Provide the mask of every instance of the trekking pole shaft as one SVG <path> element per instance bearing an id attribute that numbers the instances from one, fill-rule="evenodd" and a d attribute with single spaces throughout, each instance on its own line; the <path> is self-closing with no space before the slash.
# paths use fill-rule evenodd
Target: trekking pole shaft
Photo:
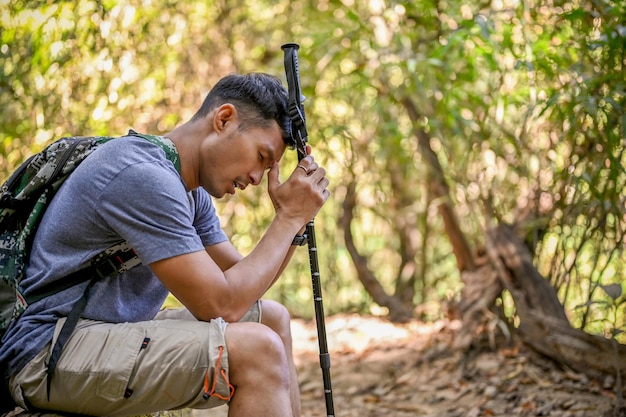
<path id="1" fill-rule="evenodd" d="M 318 338 L 320 366 L 322 370 L 326 407 L 328 417 L 334 417 L 334 409 L 330 371 L 331 364 L 330 355 L 328 351 L 326 330 L 325 326 L 323 301 L 321 283 L 318 261 L 318 257 L 314 226 L 313 220 L 306 225 L 306 231 L 308 238 L 308 244 L 313 296 L 316 320 Z"/>
<path id="2" fill-rule="evenodd" d="M 328 351 L 320 276 L 314 224 L 312 219 L 306 226 L 306 231 L 308 242 L 309 255 L 315 313 L 318 337 L 320 365 L 322 370 L 327 416 L 334 417 L 334 409 L 330 371 L 330 356 Z M 292 120 L 292 136 L 295 141 L 299 161 L 306 157 L 306 142 L 308 138 L 304 108 L 302 102 L 304 98 L 301 92 L 297 50 L 300 45 L 293 43 L 282 45 L 285 55 L 284 60 L 289 92 L 289 113 Z"/>

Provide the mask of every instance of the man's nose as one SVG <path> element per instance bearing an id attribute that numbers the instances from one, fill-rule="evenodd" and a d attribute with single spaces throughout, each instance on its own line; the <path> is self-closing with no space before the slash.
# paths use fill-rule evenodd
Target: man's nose
<path id="1" fill-rule="evenodd" d="M 264 171 L 262 170 L 254 170 L 250 175 L 249 180 L 252 185 L 259 185 L 262 179 L 262 178 Z"/>

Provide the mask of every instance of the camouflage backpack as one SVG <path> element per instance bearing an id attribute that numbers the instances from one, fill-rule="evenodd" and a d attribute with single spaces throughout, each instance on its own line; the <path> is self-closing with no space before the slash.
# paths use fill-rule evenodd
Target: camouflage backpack
<path id="1" fill-rule="evenodd" d="M 89 271 L 83 270 L 66 277 L 52 288 L 46 288 L 36 294 L 30 294 L 26 298 L 20 288 L 20 283 L 24 275 L 33 238 L 44 213 L 56 192 L 67 177 L 84 159 L 100 145 L 114 139 L 114 137 L 66 137 L 58 140 L 20 165 L 0 188 L 0 338 L 2 337 L 11 321 L 20 316 L 28 305 L 47 296 L 90 279 L 95 272 L 100 276 L 106 276 L 116 272 L 122 272 L 140 263 L 129 245 L 122 244 L 108 249 L 93 260 Z M 168 158 L 180 173 L 180 164 L 175 146 L 168 138 L 137 133 L 131 130 L 128 134 L 143 138 L 162 147 Z"/>

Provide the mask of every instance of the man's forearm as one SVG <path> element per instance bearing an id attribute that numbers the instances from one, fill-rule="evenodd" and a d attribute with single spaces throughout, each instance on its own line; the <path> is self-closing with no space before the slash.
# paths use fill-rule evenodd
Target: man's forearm
<path id="1" fill-rule="evenodd" d="M 293 238 L 298 230 L 276 218 L 253 251 L 230 268 L 224 272 L 226 279 L 240 289 L 243 301 L 251 303 L 262 297 L 276 280 L 284 269 L 291 258 L 295 249 L 291 244 Z"/>
<path id="2" fill-rule="evenodd" d="M 270 285 L 270 287 L 275 283 L 282 274 L 289 263 L 298 246 L 292 245 L 291 246 L 287 252 L 287 253 L 274 279 Z M 306 228 L 302 228 L 298 233 L 298 235 L 302 235 L 305 232 Z"/>

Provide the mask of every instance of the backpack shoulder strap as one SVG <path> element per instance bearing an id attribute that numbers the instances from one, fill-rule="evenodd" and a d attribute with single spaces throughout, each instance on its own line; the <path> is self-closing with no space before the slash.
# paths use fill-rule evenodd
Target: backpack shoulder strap
<path id="1" fill-rule="evenodd" d="M 31 210 L 34 203 L 46 188 L 51 188 L 52 194 L 73 170 L 100 144 L 112 139 L 111 137 L 67 137 L 55 141 L 42 151 L 32 156 L 22 163 L 6 181 L 0 186 L 0 222 L 4 223 L 6 217 L 12 217 L 14 212 L 19 209 L 20 213 L 24 215 Z"/>
<path id="2" fill-rule="evenodd" d="M 140 137 L 152 143 L 161 147 L 164 151 L 168 160 L 172 162 L 177 172 L 180 174 L 180 161 L 178 152 L 175 145 L 169 138 L 162 136 L 152 135 L 139 133 L 131 129 L 128 134 L 134 136 Z"/>

